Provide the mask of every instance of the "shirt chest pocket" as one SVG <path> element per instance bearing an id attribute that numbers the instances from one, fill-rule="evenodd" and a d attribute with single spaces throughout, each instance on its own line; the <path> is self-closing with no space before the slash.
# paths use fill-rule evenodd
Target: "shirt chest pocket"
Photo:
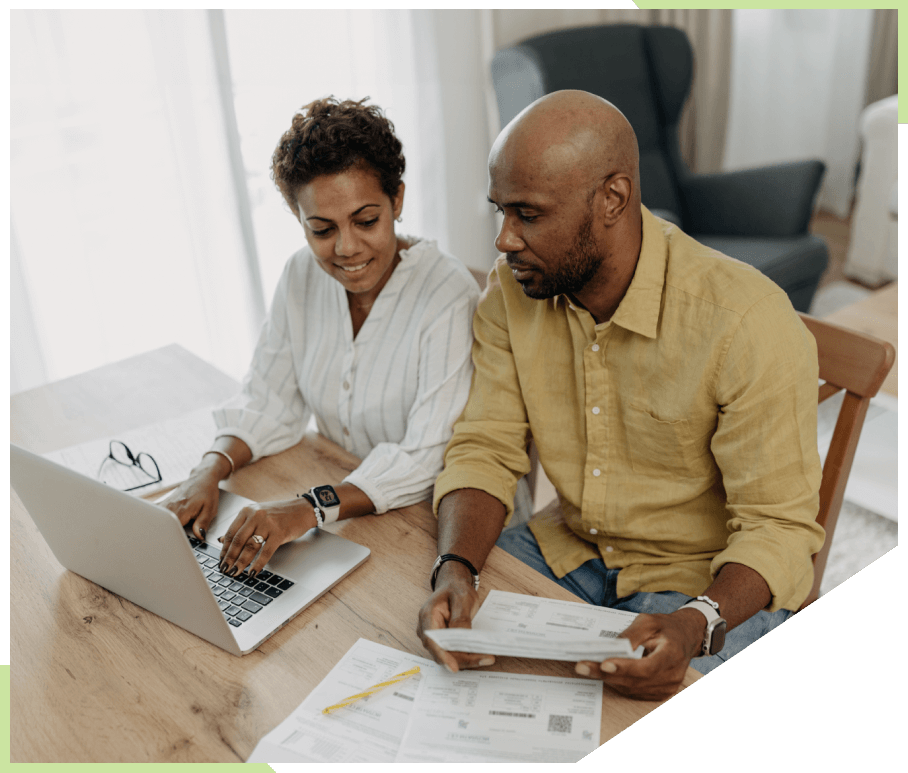
<path id="1" fill-rule="evenodd" d="M 715 470 L 715 463 L 709 448 L 710 432 L 697 432 L 693 424 L 686 419 L 663 419 L 656 416 L 647 408 L 640 406 L 631 406 L 624 416 L 627 443 L 631 465 L 635 472 L 652 475 L 669 474 L 685 477 L 701 477 L 710 475 Z"/>

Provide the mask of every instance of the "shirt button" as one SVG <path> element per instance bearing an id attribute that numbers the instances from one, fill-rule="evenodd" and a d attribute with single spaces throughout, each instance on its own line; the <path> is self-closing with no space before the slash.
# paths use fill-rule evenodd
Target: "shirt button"
<path id="1" fill-rule="evenodd" d="M 606 552 L 611 552 L 613 551 L 613 547 L 611 546 L 607 546 L 606 548 Z"/>
<path id="2" fill-rule="evenodd" d="M 600 408 L 598 407 L 594 407 L 592 408 L 592 412 L 594 415 L 598 415 L 600 412 Z"/>
<path id="3" fill-rule="evenodd" d="M 592 474 L 593 474 L 594 477 L 598 477 L 601 475 L 601 471 L 598 469 L 594 469 Z"/>
<path id="4" fill-rule="evenodd" d="M 598 532 L 598 530 L 594 528 L 590 528 L 589 533 L 592 535 L 596 535 Z"/>
<path id="5" fill-rule="evenodd" d="M 346 381 L 343 382 L 343 387 L 345 390 L 349 390 L 350 386 L 348 382 Z"/>
<path id="6" fill-rule="evenodd" d="M 348 428 L 347 427 L 343 427 L 343 434 L 349 436 L 350 433 Z"/>
<path id="7" fill-rule="evenodd" d="M 598 344 L 593 344 L 591 348 L 593 352 L 598 352 L 600 348 Z"/>

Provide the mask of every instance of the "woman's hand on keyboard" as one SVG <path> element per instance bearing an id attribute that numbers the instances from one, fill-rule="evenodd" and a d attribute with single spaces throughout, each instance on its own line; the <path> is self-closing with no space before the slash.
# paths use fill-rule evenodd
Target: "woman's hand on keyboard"
<path id="1" fill-rule="evenodd" d="M 201 541 L 206 541 L 206 530 L 218 513 L 219 493 L 218 483 L 220 478 L 211 470 L 195 468 L 189 478 L 178 486 L 161 504 L 173 512 L 184 527 L 192 521 L 192 531 Z"/>
<path id="2" fill-rule="evenodd" d="M 300 537 L 318 524 L 312 507 L 306 499 L 297 498 L 292 500 L 251 504 L 241 510 L 222 539 L 222 546 L 219 571 L 231 576 L 236 576 L 244 571 L 254 575 L 263 569 L 278 547 Z"/>

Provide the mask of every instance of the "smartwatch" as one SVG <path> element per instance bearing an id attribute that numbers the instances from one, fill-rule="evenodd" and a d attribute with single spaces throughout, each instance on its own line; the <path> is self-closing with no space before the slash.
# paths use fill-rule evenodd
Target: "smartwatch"
<path id="1" fill-rule="evenodd" d="M 707 622 L 704 638 L 700 654 L 696 657 L 715 655 L 723 648 L 727 629 L 727 622 L 721 617 L 718 604 L 704 595 L 702 595 L 683 605 L 678 609 L 695 608 L 703 614 Z"/>
<path id="2" fill-rule="evenodd" d="M 316 516 L 320 527 L 337 521 L 339 517 L 340 505 L 340 500 L 334 488 L 330 485 L 314 486 L 308 493 L 308 498 L 311 503 L 314 500 L 313 506 L 316 511 Z"/>

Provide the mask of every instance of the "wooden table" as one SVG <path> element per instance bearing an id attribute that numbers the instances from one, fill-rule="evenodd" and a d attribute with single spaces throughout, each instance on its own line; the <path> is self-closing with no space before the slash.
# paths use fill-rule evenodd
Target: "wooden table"
<path id="1" fill-rule="evenodd" d="M 898 350 L 898 282 L 893 282 L 863 299 L 826 316 L 825 320 L 874 336 L 890 343 Z M 898 358 L 883 383 L 881 390 L 897 398 Z"/>
<path id="2" fill-rule="evenodd" d="M 368 561 L 250 655 L 238 658 L 60 567 L 16 496 L 11 490 L 10 753 L 11 762 L 243 762 L 260 738 L 283 720 L 323 678 L 359 637 L 427 657 L 415 630 L 418 610 L 429 594 L 428 575 L 436 554 L 436 522 L 427 503 L 335 524 L 330 528 L 372 549 Z M 107 436 L 216 403 L 236 391 L 236 382 L 175 345 L 11 397 L 11 441 L 39 453 Z M 298 446 L 239 471 L 230 481 L 229 489 L 256 500 L 285 498 L 314 484 L 339 481 L 359 463 L 354 457 L 318 435 L 308 435 Z M 568 600 L 577 598 L 496 547 L 484 568 L 482 596 L 494 589 Z M 625 699 L 604 688 L 601 739 L 603 743 L 660 704 Z M 502 658 L 490 670 L 574 677 L 572 664 Z M 684 685 L 699 677 L 691 668 Z"/>

